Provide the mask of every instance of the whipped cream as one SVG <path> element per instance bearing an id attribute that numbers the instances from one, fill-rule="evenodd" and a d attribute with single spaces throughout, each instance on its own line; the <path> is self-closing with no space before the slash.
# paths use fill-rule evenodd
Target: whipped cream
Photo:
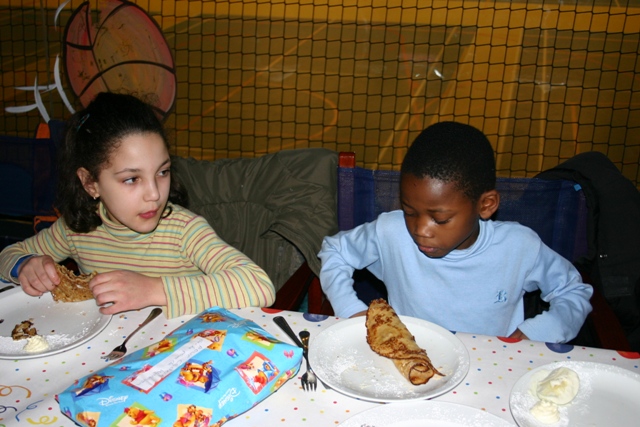
<path id="1" fill-rule="evenodd" d="M 557 423 L 560 419 L 560 413 L 557 405 L 551 402 L 540 400 L 530 409 L 530 413 L 539 421 L 545 424 L 552 424 Z"/>
<path id="2" fill-rule="evenodd" d="M 49 344 L 45 337 L 39 335 L 35 335 L 27 339 L 27 342 L 23 348 L 24 351 L 31 353 L 35 353 L 44 351 L 49 349 Z"/>

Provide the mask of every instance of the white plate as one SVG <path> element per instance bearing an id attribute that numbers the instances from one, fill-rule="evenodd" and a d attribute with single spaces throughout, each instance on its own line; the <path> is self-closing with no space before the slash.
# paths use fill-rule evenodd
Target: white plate
<path id="1" fill-rule="evenodd" d="M 357 414 L 339 425 L 339 427 L 459 427 L 512 427 L 514 425 L 485 411 L 463 405 L 433 401 L 417 401 L 415 402 L 400 402 L 386 404 Z"/>
<path id="2" fill-rule="evenodd" d="M 309 354 L 310 363 L 318 377 L 332 388 L 349 396 L 377 402 L 387 402 L 428 399 L 443 394 L 457 386 L 465 377 L 469 369 L 469 355 L 462 342 L 449 331 L 437 325 L 420 319 L 404 316 L 399 317 L 414 336 L 418 345 L 426 351 L 433 364 L 445 377 L 435 376 L 426 384 L 417 386 L 413 385 L 401 375 L 391 360 L 373 352 L 366 341 L 365 316 L 340 321 L 311 339 Z"/>
<path id="3" fill-rule="evenodd" d="M 601 363 L 589 362 L 566 361 L 541 366 L 525 374 L 517 381 L 512 390 L 510 398 L 510 407 L 512 415 L 520 427 L 576 426 L 580 425 L 597 426 L 628 426 L 635 425 L 640 419 L 640 375 L 625 369 L 615 366 Z M 577 395 L 570 404 L 559 407 L 560 413 L 560 421 L 554 424 L 544 424 L 538 421 L 530 414 L 529 410 L 539 399 L 529 392 L 532 382 L 536 383 L 548 373 L 559 367 L 566 367 L 575 371 L 580 379 L 580 387 Z"/>
<path id="4" fill-rule="evenodd" d="M 53 302 L 51 294 L 47 293 L 40 297 L 32 297 L 24 293 L 21 288 L 11 290 L 0 293 L 0 355 L 0 359 L 27 359 L 47 356 L 63 352 L 87 342 L 102 331 L 110 321 L 111 316 L 102 315 L 94 300 L 72 303 Z M 38 333 L 46 338 L 50 346 L 48 350 L 38 353 L 28 353 L 22 350 L 27 340 L 13 341 L 11 334 L 13 327 L 25 320 L 31 320 Z"/>

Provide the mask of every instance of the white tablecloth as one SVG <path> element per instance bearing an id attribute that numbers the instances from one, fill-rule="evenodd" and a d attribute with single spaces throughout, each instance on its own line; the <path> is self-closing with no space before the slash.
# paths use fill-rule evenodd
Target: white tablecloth
<path id="1" fill-rule="evenodd" d="M 54 396 L 83 376 L 101 369 L 107 364 L 101 357 L 119 344 L 147 315 L 151 308 L 114 316 L 108 326 L 95 338 L 80 346 L 59 354 L 41 358 L 18 360 L 0 360 L 0 427 L 17 426 L 75 426 L 72 421 L 61 414 Z M 512 386 L 527 371 L 552 362 L 570 360 L 609 363 L 640 374 L 640 354 L 528 341 L 515 342 L 489 336 L 456 333 L 470 353 L 470 371 L 458 387 L 434 400 L 462 404 L 484 410 L 515 424 L 509 408 L 509 397 Z M 286 383 L 282 388 L 252 409 L 225 424 L 230 427 L 261 426 L 336 426 L 355 414 L 381 404 L 352 398 L 319 385 L 317 392 L 305 392 L 300 387 L 299 375 Z M 275 315 L 283 315 L 295 331 L 307 329 L 314 335 L 341 320 L 337 318 L 312 315 L 294 312 L 277 312 L 269 309 L 245 308 L 231 311 L 256 323 L 283 341 L 292 342 L 272 320 Z M 160 340 L 189 319 L 185 317 L 168 320 L 161 316 L 132 338 L 127 345 L 130 353 Z"/>

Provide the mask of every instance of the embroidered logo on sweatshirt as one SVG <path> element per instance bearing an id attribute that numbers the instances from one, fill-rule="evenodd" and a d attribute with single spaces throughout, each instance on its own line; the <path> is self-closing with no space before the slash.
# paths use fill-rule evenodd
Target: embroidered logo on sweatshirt
<path id="1" fill-rule="evenodd" d="M 507 292 L 504 290 L 500 290 L 497 294 L 495 303 L 503 303 L 507 302 Z"/>

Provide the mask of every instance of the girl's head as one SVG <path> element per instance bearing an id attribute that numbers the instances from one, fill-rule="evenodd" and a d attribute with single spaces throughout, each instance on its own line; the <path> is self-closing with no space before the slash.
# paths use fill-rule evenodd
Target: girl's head
<path id="1" fill-rule="evenodd" d="M 89 232 L 102 223 L 97 211 L 98 204 L 101 199 L 112 219 L 140 232 L 152 231 L 163 213 L 167 200 L 177 203 L 185 202 L 184 193 L 177 183 L 171 182 L 169 144 L 161 121 L 151 105 L 133 96 L 106 92 L 100 94 L 83 110 L 73 115 L 68 123 L 66 135 L 59 149 L 58 165 L 60 170 L 58 198 L 57 206 L 70 228 L 77 232 Z M 158 215 L 150 215 L 158 208 Z M 153 220 L 156 224 L 149 229 Z"/>

